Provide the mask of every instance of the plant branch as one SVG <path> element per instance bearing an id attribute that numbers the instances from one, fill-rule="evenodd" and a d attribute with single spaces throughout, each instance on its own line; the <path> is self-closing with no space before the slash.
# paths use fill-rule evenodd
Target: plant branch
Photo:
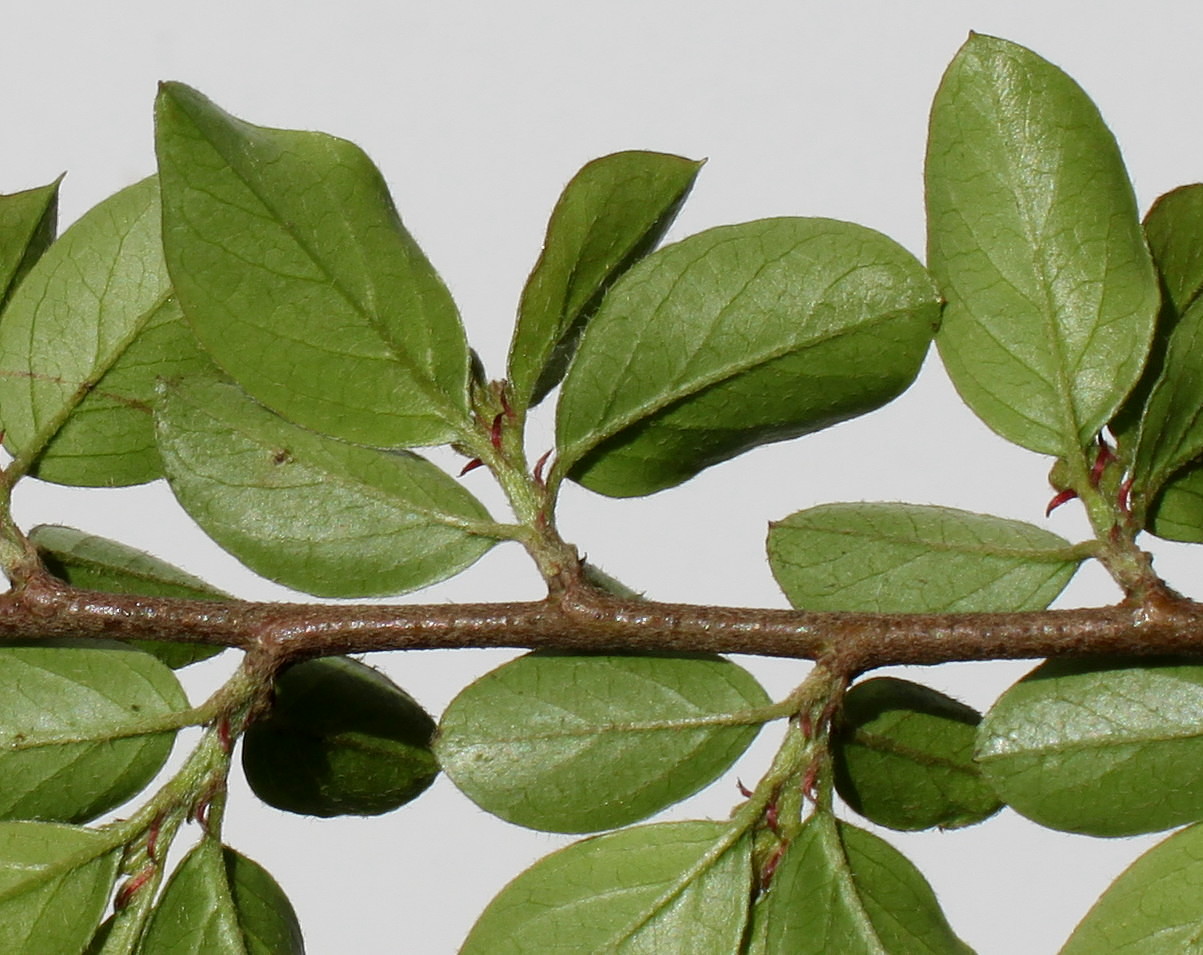
<path id="1" fill-rule="evenodd" d="M 11 591 L 0 595 L 0 639 L 96 638 L 169 640 L 235 647 L 251 653 L 256 671 L 269 672 L 288 662 L 312 657 L 391 650 L 508 647 L 586 652 L 709 652 L 753 654 L 820 661 L 835 674 L 850 676 L 880 666 L 1105 654 L 1203 654 L 1203 604 L 1162 594 L 1141 604 L 1038 612 L 917 614 L 849 613 L 700 606 L 620 598 L 578 582 L 542 601 L 436 605 L 329 605 L 193 600 L 109 594 L 72 588 L 39 569 L 17 578 Z"/>

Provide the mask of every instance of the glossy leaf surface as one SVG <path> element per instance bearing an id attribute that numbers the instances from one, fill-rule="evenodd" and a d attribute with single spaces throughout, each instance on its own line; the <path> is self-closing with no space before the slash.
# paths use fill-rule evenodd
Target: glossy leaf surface
<path id="1" fill-rule="evenodd" d="M 937 296 L 928 274 L 913 257 L 893 241 L 864 227 L 825 219 L 778 218 L 716 228 L 667 246 L 638 263 L 613 286 L 586 330 L 563 387 L 557 417 L 558 470 L 597 492 L 615 496 L 644 495 L 682 482 L 699 471 L 757 445 L 810 433 L 881 406 L 907 387 L 918 371 L 938 318 Z"/>
<path id="2" fill-rule="evenodd" d="M 828 817 L 815 816 L 804 827 L 800 835 L 787 850 L 774 875 L 768 895 L 758 905 L 753 919 L 762 927 L 751 950 L 754 955 L 830 955 L 835 952 L 874 955 L 971 955 L 971 951 L 951 930 L 928 883 L 908 859 L 879 837 Z"/>
<path id="3" fill-rule="evenodd" d="M 1196 825 L 1175 834 L 1142 855 L 1117 878 L 1087 914 L 1061 951 L 1061 955 L 1180 955 L 1198 950 L 1203 930 L 1203 908 L 1199 903 L 1199 889 L 1203 881 L 1203 826 Z"/>
<path id="4" fill-rule="evenodd" d="M 436 724 L 417 702 L 377 670 L 342 656 L 305 661 L 289 668 L 277 679 L 271 712 L 251 725 L 245 736 L 242 757 L 247 780 L 258 797 L 270 805 L 294 813 L 320 816 L 381 814 L 413 800 L 431 784 L 439 769 L 429 746 Z"/>
<path id="5" fill-rule="evenodd" d="M 794 607 L 817 610 L 896 612 L 1011 611 L 1045 609 L 1067 584 L 1080 562 L 1067 540 L 1038 527 L 1013 520 L 940 507 L 895 503 L 826 504 L 798 512 L 770 526 L 768 545 L 770 568 Z"/>
<path id="6" fill-rule="evenodd" d="M 256 572 L 284 584 L 316 595 L 345 597 L 396 594 L 428 585 L 466 568 L 494 545 L 493 526 L 484 507 L 450 476 L 422 458 L 407 452 L 387 452 L 349 444 L 294 426 L 254 402 L 232 385 L 196 378 L 164 391 L 156 416 L 161 451 L 172 489 L 183 507 L 215 541 Z"/>
<path id="7" fill-rule="evenodd" d="M 1116 143 L 1090 99 L 1066 74 L 1025 48 L 990 36 L 972 35 L 948 68 L 933 103 L 926 166 L 929 265 L 948 301 L 937 343 L 945 365 L 963 399 L 990 427 L 1008 439 L 1032 450 L 1067 457 L 1077 456 L 1109 420 L 1138 379 L 1151 341 L 1159 300 L 1158 284 L 1140 227 L 1134 196 Z"/>
<path id="8" fill-rule="evenodd" d="M 926 686 L 885 676 L 858 683 L 846 694 L 833 750 L 836 788 L 842 798 L 856 811 L 877 824 L 900 830 L 959 827 L 982 822 L 1002 806 L 974 763 L 974 748 L 980 715 L 976 711 Z"/>
<path id="9" fill-rule="evenodd" d="M 1100 662 L 1056 661 L 1043 664 L 1006 692 L 984 718 L 979 731 L 977 757 L 983 772 L 1005 803 L 1043 826 L 1094 835 L 1112 836 L 1151 832 L 1203 819 L 1203 667 L 1177 661 L 1117 660 Z"/>
<path id="10" fill-rule="evenodd" d="M 459 788 L 481 807 L 511 822 L 531 828 L 567 832 L 594 831 L 629 824 L 695 793 L 719 775 L 750 745 L 760 728 L 754 710 L 770 702 L 763 690 L 745 670 L 721 658 L 531 654 L 496 669 L 461 692 L 444 713 L 436 746 L 440 764 Z"/>
<path id="11" fill-rule="evenodd" d="M 604 952 L 616 955 L 689 955 L 739 952 L 751 886 L 750 840 L 718 822 L 684 822 L 637 827 L 581 841 L 542 859 L 511 882 L 485 910 L 460 951 L 460 955 L 575 955 L 582 952 Z"/>
<path id="12" fill-rule="evenodd" d="M 356 145 L 322 133 L 269 129 L 237 120 L 182 83 L 162 85 L 156 111 L 157 150 L 164 193 L 163 238 L 173 280 L 197 337 L 222 367 L 253 397 L 300 425 L 347 440 L 382 447 L 436 444 L 452 440 L 468 426 L 468 351 L 457 310 L 445 286 L 402 225 L 380 173 Z"/>
<path id="13" fill-rule="evenodd" d="M 0 309 L 4 306 L 11 292 L 54 239 L 57 223 L 57 210 L 60 179 L 45 186 L 0 196 Z"/>
<path id="14" fill-rule="evenodd" d="M 674 219 L 693 183 L 702 163 L 663 153 L 628 151 L 602 157 L 585 165 L 565 188 L 550 218 L 543 251 L 524 289 L 508 361 L 509 379 L 515 402 L 522 407 L 538 403 L 562 377 L 576 345 L 583 324 L 596 308 L 604 291 L 623 272 L 654 248 Z"/>
<path id="15" fill-rule="evenodd" d="M 146 786 L 165 762 L 174 738 L 173 715 L 187 709 L 188 701 L 170 669 L 153 657 L 122 644 L 91 640 L 75 642 L 59 641 L 0 645 L 0 779 L 0 817 L 83 822 L 121 804 Z"/>
<path id="16" fill-rule="evenodd" d="M 153 914 L 138 953 L 143 955 L 303 955 L 304 947 L 300 926 L 293 908 L 275 880 L 262 867 L 234 850 L 207 838 L 198 843 L 181 862 L 166 885 Z"/>
<path id="17" fill-rule="evenodd" d="M 39 525 L 30 531 L 29 538 L 38 548 L 41 558 L 51 573 L 75 587 L 112 593 L 202 599 L 226 599 L 226 595 L 185 571 L 122 543 L 63 526 Z M 130 645 L 151 654 L 174 669 L 208 658 L 220 652 L 222 647 L 166 641 L 130 641 Z"/>
<path id="18" fill-rule="evenodd" d="M 138 484 L 159 477 L 162 472 L 155 445 L 150 407 L 157 379 L 199 372 L 211 365 L 198 349 L 172 294 L 161 250 L 158 187 L 153 177 L 119 192 L 85 214 L 41 257 L 12 296 L 0 329 L 0 411 L 8 449 L 35 458 L 34 475 L 58 483 L 93 486 Z"/>
<path id="19" fill-rule="evenodd" d="M 83 951 L 102 917 L 116 878 L 121 851 L 111 847 L 111 840 L 104 833 L 63 825 L 38 822 L 0 822 L 0 951 L 15 953 L 66 953 Z"/>

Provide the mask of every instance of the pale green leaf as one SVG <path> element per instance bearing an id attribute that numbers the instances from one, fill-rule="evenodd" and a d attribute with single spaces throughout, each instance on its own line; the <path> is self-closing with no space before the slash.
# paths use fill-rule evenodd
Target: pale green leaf
<path id="1" fill-rule="evenodd" d="M 586 952 L 613 955 L 715 955 L 738 952 L 744 932 L 751 882 L 750 838 L 720 822 L 681 822 L 631 828 L 579 842 L 542 859 L 503 889 L 481 916 L 460 951 L 460 955 L 579 955 Z"/>
<path id="2" fill-rule="evenodd" d="M 1061 951 L 1060 955 L 1196 955 L 1203 947 L 1203 826 L 1196 825 L 1175 834 L 1143 854 L 1117 878 L 1086 915 Z"/>
<path id="3" fill-rule="evenodd" d="M 858 682 L 845 696 L 832 747 L 837 792 L 853 809 L 875 823 L 899 830 L 960 827 L 979 823 L 1002 807 L 991 787 L 984 782 L 974 760 L 974 747 L 980 715 L 974 710 L 930 688 L 904 680 L 885 677 Z"/>
<path id="4" fill-rule="evenodd" d="M 408 452 L 387 452 L 349 444 L 294 426 L 252 401 L 234 386 L 213 380 L 192 379 L 165 390 L 156 415 L 161 452 L 172 489 L 187 512 L 219 544 L 252 569 L 273 580 L 316 595 L 344 597 L 395 594 L 423 587 L 462 571 L 492 547 L 498 532 L 482 505 L 451 477 L 424 459 Z"/>
<path id="5" fill-rule="evenodd" d="M 551 831 L 582 832 L 612 828 L 637 821 L 700 790 L 726 769 L 751 743 L 765 717 L 756 712 L 770 701 L 748 672 L 718 657 L 584 656 L 541 653 L 528 655 L 494 670 L 461 692 L 444 713 L 435 747 L 441 765 L 455 784 L 482 808 L 518 825 Z"/>
<path id="6" fill-rule="evenodd" d="M 95 640 L 63 641 L 0 644 L 0 779 L 0 818 L 42 819 L 69 822 L 86 821 L 123 803 L 147 785 L 165 762 L 173 743 L 177 717 L 189 704 L 171 670 L 152 656 L 121 644 Z"/>
<path id="7" fill-rule="evenodd" d="M 971 951 L 952 931 L 929 884 L 915 867 L 892 846 L 872 834 L 824 815 L 815 815 L 786 851 L 773 877 L 768 894 L 758 904 L 754 918 L 763 940 L 755 955 L 971 955 Z"/>
<path id="8" fill-rule="evenodd" d="M 985 776 L 1005 802 L 1027 817 L 1050 828 L 1103 836 L 1127 835 L 1155 831 L 1203 819 L 1203 666 L 1183 662 L 1146 660 L 1050 661 L 1037 668 L 1003 695 L 985 717 L 978 732 L 977 759 Z"/>
<path id="9" fill-rule="evenodd" d="M 535 404 L 562 378 L 583 326 L 597 306 L 603 293 L 616 278 L 654 248 L 674 219 L 693 183 L 702 163 L 663 153 L 628 151 L 605 156 L 586 164 L 565 188 L 550 218 L 543 251 L 524 289 L 509 357 L 508 376 L 515 403 L 522 407 Z"/>
<path id="10" fill-rule="evenodd" d="M 161 476 L 150 408 L 157 379 L 199 372 L 211 365 L 198 349 L 173 296 L 162 255 L 158 187 L 152 177 L 115 194 L 89 211 L 46 251 L 13 294 L 0 327 L 0 418 L 4 423 L 6 448 L 33 462 L 33 475 L 57 483 L 93 486 L 138 484 Z"/>
<path id="11" fill-rule="evenodd" d="M 1082 558 L 1065 539 L 1027 523 L 941 507 L 896 503 L 827 504 L 798 512 L 771 525 L 768 537 L 769 563 L 776 579 L 794 607 L 816 610 L 892 612 L 977 612 L 1045 609 L 1067 584 Z"/>
<path id="12" fill-rule="evenodd" d="M 60 178 L 47 185 L 8 195 L 0 195 L 0 310 L 4 306 L 13 289 L 54 240 L 57 223 L 57 212 Z"/>
<path id="13" fill-rule="evenodd" d="M 419 796 L 433 781 L 439 769 L 430 747 L 436 724 L 415 700 L 377 670 L 343 656 L 306 661 L 288 668 L 275 682 L 271 711 L 251 724 L 243 740 L 242 763 L 249 785 L 260 799 L 277 808 L 294 813 L 328 817 L 347 814 L 370 815 L 391 811 Z"/>
<path id="14" fill-rule="evenodd" d="M 101 920 L 117 876 L 121 853 L 107 834 L 91 830 L 44 822 L 0 822 L 0 952 L 58 955 L 83 951 Z"/>
<path id="15" fill-rule="evenodd" d="M 29 532 L 29 538 L 35 545 L 43 562 L 51 573 L 75 587 L 112 593 L 202 599 L 228 599 L 225 594 L 196 577 L 157 558 L 121 543 L 64 526 L 38 525 Z M 224 649 L 219 646 L 169 641 L 130 641 L 131 645 L 151 654 L 174 669 L 211 657 Z"/>
<path id="16" fill-rule="evenodd" d="M 932 109 L 926 168 L 928 262 L 948 302 L 937 341 L 942 359 L 962 398 L 996 432 L 1026 448 L 1063 457 L 1077 457 L 1109 420 L 1140 376 L 1151 341 L 1159 300 L 1158 283 L 1140 227 L 1134 196 L 1115 140 L 1086 94 L 1064 73 L 1025 48 L 991 37 L 973 34 L 946 71 Z"/>
<path id="17" fill-rule="evenodd" d="M 701 470 L 758 445 L 816 431 L 878 407 L 906 389 L 917 373 L 938 319 L 937 295 L 925 270 L 909 253 L 883 235 L 853 224 L 824 219 L 775 218 L 712 229 L 666 247 L 642 260 L 615 283 L 587 328 L 563 386 L 557 417 L 558 474 L 566 474 L 593 490 L 614 496 L 644 495 L 682 482 Z"/>
<path id="18" fill-rule="evenodd" d="M 453 440 L 468 428 L 468 350 L 458 313 L 448 291 L 400 221 L 380 172 L 355 144 L 322 133 L 269 129 L 237 120 L 182 83 L 162 85 L 156 109 L 157 150 L 164 195 L 163 237 L 171 275 L 195 333 L 220 366 L 253 397 L 300 425 L 347 440 L 382 447 L 436 444 Z"/>
<path id="19" fill-rule="evenodd" d="M 275 880 L 259 864 L 207 837 L 197 844 L 181 862 L 163 890 L 138 951 L 142 955 L 303 955 L 304 947 L 300 926 L 293 908 Z"/>

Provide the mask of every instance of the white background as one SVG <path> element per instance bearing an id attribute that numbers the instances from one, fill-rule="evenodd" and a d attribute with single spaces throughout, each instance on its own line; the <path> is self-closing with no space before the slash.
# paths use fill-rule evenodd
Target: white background
<path id="1" fill-rule="evenodd" d="M 1167 189 L 1203 177 L 1199 42 L 1203 17 L 1196 3 L 942 2 L 604 2 L 226 2 L 10 3 L 4 4 L 0 86 L 0 192 L 47 183 L 65 169 L 63 223 L 153 169 L 151 107 L 158 79 L 182 79 L 252 123 L 330 131 L 362 144 L 388 177 L 403 217 L 458 298 L 470 336 L 493 376 L 501 374 L 515 301 L 540 245 L 546 217 L 563 183 L 588 159 L 620 149 L 650 148 L 710 159 L 672 235 L 770 215 L 821 215 L 857 221 L 885 232 L 923 256 L 921 172 L 927 109 L 943 70 L 971 29 L 1022 42 L 1064 68 L 1094 96 L 1125 152 L 1142 208 Z M 1071 506 L 1043 522 L 1048 461 L 1002 443 L 961 407 L 939 369 L 929 364 L 916 387 L 889 408 L 831 432 L 755 452 L 645 501 L 608 501 L 574 488 L 565 493 L 562 529 L 601 566 L 655 598 L 782 606 L 762 557 L 766 522 L 817 502 L 864 499 L 940 503 L 1035 521 L 1072 537 L 1084 531 Z M 312 953 L 452 953 L 480 909 L 511 876 L 566 839 L 517 829 L 481 813 L 442 780 L 416 804 L 380 819 L 307 820 L 259 807 L 236 780 L 226 839 L 273 871 L 298 908 Z M 1006 813 L 976 830 L 890 838 L 926 871 L 961 936 L 984 953 L 1053 952 L 1110 879 L 1156 838 L 1104 841 L 1049 833 Z M 85 493 L 30 483 L 18 496 L 22 522 L 65 522 L 145 548 L 248 598 L 290 596 L 239 568 L 181 517 L 165 486 Z M 458 651 L 373 659 L 436 714 L 468 680 L 508 655 Z M 539 583 L 515 547 L 500 547 L 461 578 L 420 595 L 424 601 L 539 597 Z M 920 677 L 982 708 L 1027 666 L 1004 664 L 945 666 Z M 733 775 L 672 815 L 725 815 L 737 798 Z M 1196 595 L 1199 560 L 1182 548 L 1162 548 L 1170 582 Z M 1108 602 L 1116 593 L 1097 573 L 1085 572 L 1064 597 L 1063 605 Z M 749 662 L 773 693 L 785 692 L 805 673 L 801 663 Z M 766 764 L 762 745 L 737 770 L 749 782 Z M 477 471 L 466 483 L 492 503 L 487 476 Z M 548 446 L 550 429 L 545 419 L 534 450 Z"/>

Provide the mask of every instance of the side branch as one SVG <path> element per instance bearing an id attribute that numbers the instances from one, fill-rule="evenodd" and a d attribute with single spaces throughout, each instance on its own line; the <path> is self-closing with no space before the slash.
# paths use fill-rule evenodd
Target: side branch
<path id="1" fill-rule="evenodd" d="M 332 605 L 190 600 L 119 595 L 75 589 L 39 570 L 0 596 L 0 639 L 104 638 L 169 640 L 235 647 L 253 654 L 269 669 L 309 657 L 391 650 L 507 647 L 592 652 L 703 652 L 736 653 L 819 660 L 835 672 L 850 675 L 886 665 L 1110 654 L 1203 654 L 1203 604 L 1179 598 L 1161 598 L 1146 605 L 991 614 L 872 614 L 715 607 L 621 599 L 587 587 L 575 587 L 544 601 L 447 605 Z"/>

